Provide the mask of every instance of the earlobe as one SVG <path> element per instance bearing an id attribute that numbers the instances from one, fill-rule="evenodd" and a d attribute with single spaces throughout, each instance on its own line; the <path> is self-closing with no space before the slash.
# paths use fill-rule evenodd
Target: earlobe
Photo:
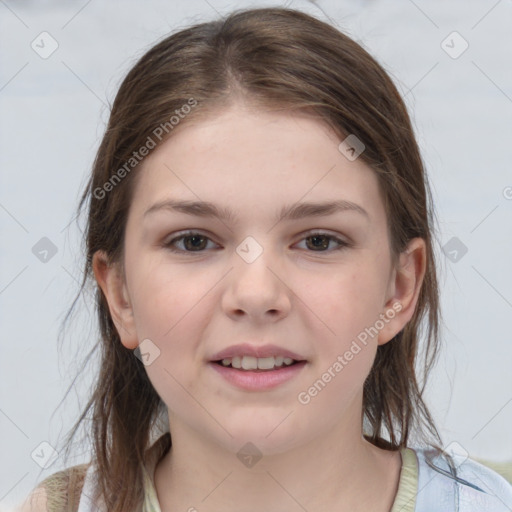
<path id="1" fill-rule="evenodd" d="M 425 274 L 426 268 L 426 246 L 425 241 L 421 238 L 414 238 L 409 243 L 406 249 L 400 255 L 398 267 L 393 271 L 389 285 L 389 297 L 385 304 L 384 314 L 388 320 L 383 329 L 379 331 L 378 340 L 379 345 L 385 344 L 389 341 L 405 327 L 414 314 Z"/>
<path id="2" fill-rule="evenodd" d="M 110 263 L 104 251 L 98 251 L 93 255 L 92 265 L 93 271 L 97 282 L 107 300 L 111 316 L 120 337 L 122 343 L 126 348 L 135 349 L 138 345 L 138 341 L 134 321 L 134 317 L 130 299 L 124 278 L 118 264 Z"/>

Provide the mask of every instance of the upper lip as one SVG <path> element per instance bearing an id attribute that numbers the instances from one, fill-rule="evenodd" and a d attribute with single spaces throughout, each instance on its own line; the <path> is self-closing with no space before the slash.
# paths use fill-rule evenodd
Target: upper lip
<path id="1" fill-rule="evenodd" d="M 216 353 L 212 356 L 211 361 L 217 361 L 228 358 L 247 356 L 250 356 L 258 358 L 262 358 L 274 356 L 288 357 L 297 361 L 303 361 L 305 358 L 287 349 L 272 344 L 268 344 L 259 346 L 248 344 L 238 344 L 231 346 Z"/>

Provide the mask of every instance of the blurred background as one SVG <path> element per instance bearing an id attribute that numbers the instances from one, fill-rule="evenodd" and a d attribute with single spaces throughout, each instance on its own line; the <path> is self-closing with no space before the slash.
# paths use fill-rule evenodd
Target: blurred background
<path id="1" fill-rule="evenodd" d="M 0 0 L 0 301 L 1 349 L 0 368 L 0 504 L 6 507 L 19 502 L 42 478 L 69 465 L 89 461 L 87 445 L 77 446 L 74 458 L 65 463 L 59 449 L 64 436 L 78 417 L 95 375 L 96 353 L 81 373 L 82 364 L 98 338 L 90 291 L 78 302 L 76 316 L 59 338 L 59 328 L 78 290 L 83 265 L 82 221 L 73 219 L 80 194 L 86 181 L 118 86 L 135 61 L 159 39 L 190 24 L 212 20 L 237 8 L 284 5 L 303 10 L 337 26 L 369 50 L 391 75 L 408 104 L 430 179 L 440 230 L 436 244 L 443 309 L 442 353 L 427 390 L 427 398 L 446 445 L 454 442 L 473 457 L 499 461 L 512 460 L 512 235 L 512 1 L 332 0 L 273 2 L 230 2 L 225 0 L 151 1 L 30 1 Z"/>

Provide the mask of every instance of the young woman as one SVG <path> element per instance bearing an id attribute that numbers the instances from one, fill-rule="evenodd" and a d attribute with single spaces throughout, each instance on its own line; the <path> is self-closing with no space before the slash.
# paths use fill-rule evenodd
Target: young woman
<path id="1" fill-rule="evenodd" d="M 88 203 L 86 280 L 95 279 L 102 351 L 101 367 L 95 391 L 74 430 L 92 412 L 92 463 L 69 468 L 46 479 L 31 496 L 25 510 L 134 511 L 375 511 L 506 511 L 512 506 L 512 488 L 500 475 L 443 445 L 422 396 L 422 386 L 438 351 L 438 289 L 433 248 L 434 213 L 428 182 L 404 103 L 386 72 L 363 48 L 333 27 L 303 13 L 289 9 L 271 8 L 236 12 L 219 21 L 199 24 L 171 35 L 149 50 L 127 75 L 118 92 L 80 209 Z M 423 354 L 424 375 L 417 375 L 419 353 Z"/>

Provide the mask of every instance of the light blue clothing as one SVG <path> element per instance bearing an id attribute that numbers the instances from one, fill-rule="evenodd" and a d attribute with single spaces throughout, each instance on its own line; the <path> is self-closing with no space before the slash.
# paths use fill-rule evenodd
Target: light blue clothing
<path id="1" fill-rule="evenodd" d="M 436 455 L 435 450 L 415 450 L 418 463 L 418 472 L 416 502 L 414 512 L 512 512 L 512 485 L 496 472 L 471 459 L 462 456 L 452 455 L 452 462 L 445 456 Z"/>

